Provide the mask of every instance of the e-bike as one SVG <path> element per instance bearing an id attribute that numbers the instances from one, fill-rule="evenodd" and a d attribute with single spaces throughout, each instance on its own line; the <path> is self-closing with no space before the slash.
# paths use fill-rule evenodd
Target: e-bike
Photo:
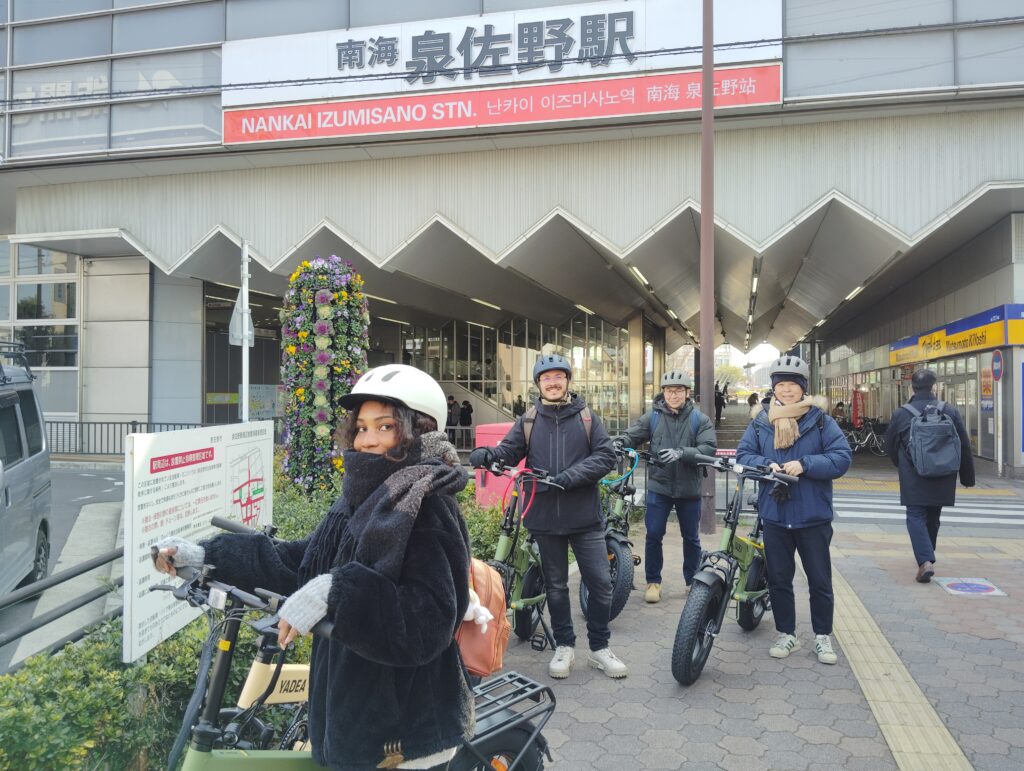
<path id="1" fill-rule="evenodd" d="M 707 661 L 716 636 L 720 633 L 724 617 L 732 599 L 736 599 L 738 624 L 746 631 L 754 630 L 770 608 L 760 514 L 756 514 L 754 527 L 746 537 L 737 534 L 743 503 L 743 487 L 747 480 L 781 486 L 797 483 L 797 477 L 774 471 L 766 466 L 743 466 L 730 459 L 697 455 L 698 466 L 737 474 L 736 490 L 726 510 L 720 549 L 713 552 L 704 552 L 678 623 L 672 653 L 672 672 L 675 679 L 683 685 L 690 685 L 699 677 Z M 756 511 L 756 492 L 747 503 Z"/>
<path id="2" fill-rule="evenodd" d="M 539 550 L 535 540 L 528 530 L 523 535 L 523 520 L 532 504 L 538 482 L 560 489 L 559 485 L 554 484 L 547 473 L 528 469 L 510 467 L 498 460 L 485 468 L 491 473 L 509 478 L 509 485 L 503 497 L 503 517 L 493 559 L 486 563 L 498 571 L 505 589 L 507 607 L 512 616 L 512 630 L 521 641 L 529 640 L 533 649 L 539 651 L 556 648 L 553 635 L 544 617 L 546 594 Z M 537 626 L 542 626 L 542 632 L 537 632 Z"/>
<path id="3" fill-rule="evenodd" d="M 634 568 L 640 564 L 641 558 L 632 552 L 633 543 L 629 539 L 629 511 L 633 504 L 632 498 L 636 491 L 633 476 L 642 454 L 630 447 L 615 451 L 618 458 L 617 476 L 603 479 L 600 484 L 607 489 L 607 494 L 602 497 L 602 513 L 605 524 L 605 535 L 612 585 L 612 595 L 609 620 L 615 619 L 625 606 L 633 588 Z M 589 598 L 589 589 L 581 579 L 579 593 L 581 609 L 586 617 Z M 623 467 L 623 459 L 631 465 L 626 471 Z"/>
<path id="4" fill-rule="evenodd" d="M 258 588 L 252 594 L 213 579 L 214 567 L 206 566 L 201 571 L 183 567 L 176 569 L 182 584 L 153 586 L 151 590 L 170 590 L 175 598 L 205 611 L 211 630 L 202 651 L 195 687 L 183 719 L 181 729 L 168 758 L 168 770 L 175 771 L 188 741 L 182 771 L 279 769 L 283 771 L 311 771 L 319 768 L 309 750 L 304 699 L 281 732 L 260 718 L 261 711 L 276 700 L 275 693 L 304 692 L 308 682 L 308 665 L 284 665 L 285 651 L 277 647 L 277 610 L 287 598 Z M 481 771 L 487 769 L 534 771 L 544 768 L 544 756 L 552 759 L 541 731 L 555 710 L 555 699 L 551 689 L 519 674 L 510 672 L 492 678 L 474 689 L 476 726 L 473 738 L 465 740 L 449 764 L 450 771 Z M 222 708 L 241 624 L 252 626 L 261 637 L 255 660 L 237 707 Z M 212 524 L 238 532 L 257 532 L 235 522 L 214 516 Z M 314 626 L 314 633 L 329 639 L 334 625 L 325 620 Z M 255 619 L 245 620 L 252 611 L 258 614 Z"/>

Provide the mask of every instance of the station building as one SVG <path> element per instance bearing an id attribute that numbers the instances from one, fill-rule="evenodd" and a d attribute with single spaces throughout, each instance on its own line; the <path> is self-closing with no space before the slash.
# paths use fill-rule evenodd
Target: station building
<path id="1" fill-rule="evenodd" d="M 404 361 L 432 371 L 451 394 L 474 403 L 477 423 L 510 417 L 530 398 L 532 361 L 540 351 L 567 353 L 577 366 L 576 387 L 615 430 L 637 415 L 653 395 L 667 355 L 698 343 L 701 3 L 697 0 L 629 0 L 572 4 L 549 0 L 398 0 L 7 0 L 0 5 L 4 100 L 0 126 L 0 338 L 23 340 L 41 377 L 43 406 L 50 421 L 193 423 L 237 420 L 240 351 L 228 344 L 227 326 L 239 283 L 241 243 L 250 245 L 256 341 L 249 379 L 271 403 L 278 378 L 280 297 L 296 264 L 315 255 L 338 254 L 362 272 L 371 298 L 370 363 Z M 1024 11 L 1017 0 L 738 0 L 716 4 L 716 340 L 747 350 L 765 341 L 811 359 L 817 388 L 868 417 L 884 417 L 902 400 L 914 367 L 936 366 L 945 398 L 964 412 L 978 456 L 1024 471 L 1024 275 Z"/>

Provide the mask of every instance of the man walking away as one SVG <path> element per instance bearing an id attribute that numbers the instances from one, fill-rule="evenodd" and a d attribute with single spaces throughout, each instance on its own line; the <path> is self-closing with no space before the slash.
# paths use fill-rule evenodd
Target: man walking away
<path id="1" fill-rule="evenodd" d="M 927 584 L 934 575 L 935 554 L 942 507 L 955 505 L 957 474 L 964 487 L 974 487 L 975 472 L 971 445 L 960 415 L 956 408 L 937 399 L 933 393 L 936 377 L 932 370 L 922 369 L 914 373 L 911 380 L 913 395 L 909 402 L 893 412 L 886 435 L 886 448 L 892 463 L 898 468 L 901 502 L 906 508 L 906 522 L 911 543 L 918 566 L 916 581 Z"/>
<path id="2" fill-rule="evenodd" d="M 512 467 L 525 457 L 530 468 L 547 470 L 557 487 L 539 484 L 524 524 L 535 538 L 540 554 L 556 649 L 549 666 L 549 675 L 557 679 L 568 678 L 574 659 L 575 639 L 568 586 L 568 550 L 571 545 L 582 578 L 589 591 L 587 628 L 590 651 L 588 664 L 603 671 L 608 677 L 621 678 L 629 674 L 626 665 L 609 649 L 609 621 L 612 591 L 610 567 L 605 541 L 598 483 L 616 465 L 612 443 L 601 420 L 586 405 L 583 398 L 569 391 L 573 371 L 567 358 L 549 353 L 539 358 L 532 374 L 541 394 L 535 405 L 521 415 L 497 448 L 478 447 L 468 456 L 472 467 L 487 467 L 497 459 Z"/>
<path id="3" fill-rule="evenodd" d="M 662 589 L 663 545 L 669 514 L 675 508 L 684 543 L 683 575 L 686 588 L 690 586 L 701 560 L 701 546 L 699 536 L 701 476 L 694 457 L 699 454 L 714 455 L 717 445 L 716 433 L 709 417 L 702 414 L 690 398 L 693 382 L 691 376 L 676 369 L 665 374 L 661 381 L 661 394 L 655 397 L 651 411 L 641 416 L 625 433 L 613 441 L 619 446 L 637 447 L 649 441 L 651 451 L 664 465 L 649 467 L 646 497 L 645 524 L 646 528 L 645 565 L 647 584 L 645 599 L 648 603 L 660 602 Z"/>

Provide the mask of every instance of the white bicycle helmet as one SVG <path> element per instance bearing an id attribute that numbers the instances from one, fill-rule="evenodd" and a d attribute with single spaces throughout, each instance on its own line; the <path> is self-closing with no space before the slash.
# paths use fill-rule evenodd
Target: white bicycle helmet
<path id="1" fill-rule="evenodd" d="M 389 364 L 370 369 L 363 374 L 354 385 L 351 392 L 340 398 L 339 403 L 347 409 L 354 409 L 367 400 L 384 399 L 396 402 L 434 418 L 439 429 L 443 429 L 446 424 L 447 412 L 447 404 L 445 395 L 440 385 L 429 375 L 421 370 L 411 366 L 402 364 Z"/>
<path id="2" fill-rule="evenodd" d="M 693 388 L 693 380 L 688 374 L 680 370 L 672 370 L 663 374 L 660 384 L 661 388 L 668 387 L 679 386 L 691 389 Z"/>

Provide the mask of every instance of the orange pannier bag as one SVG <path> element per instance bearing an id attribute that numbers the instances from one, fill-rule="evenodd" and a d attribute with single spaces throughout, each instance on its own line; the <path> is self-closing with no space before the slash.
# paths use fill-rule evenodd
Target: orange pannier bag
<path id="1" fill-rule="evenodd" d="M 509 643 L 511 628 L 508 618 L 504 587 L 499 572 L 478 558 L 472 558 L 470 568 L 470 586 L 478 596 L 480 604 L 491 612 L 493 620 L 487 623 L 486 630 L 472 620 L 463 621 L 456 632 L 455 636 L 465 668 L 473 675 L 485 678 L 502 669 L 504 655 Z"/>

